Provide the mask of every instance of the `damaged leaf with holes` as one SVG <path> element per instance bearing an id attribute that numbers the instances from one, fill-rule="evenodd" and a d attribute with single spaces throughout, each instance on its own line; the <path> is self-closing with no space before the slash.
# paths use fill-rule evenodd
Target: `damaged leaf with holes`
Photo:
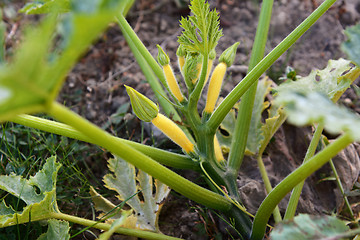
<path id="1" fill-rule="evenodd" d="M 59 212 L 56 201 L 56 183 L 57 173 L 61 165 L 56 162 L 56 157 L 53 156 L 47 159 L 42 169 L 34 176 L 26 179 L 21 176 L 10 174 L 12 175 L 0 175 L 0 189 L 1 189 L 18 198 L 25 202 L 26 206 L 22 211 L 15 211 L 13 207 L 6 204 L 5 200 L 2 200 L 0 204 L 0 227 L 4 227 L 14 225 L 21 223 L 25 223 L 42 219 L 47 215 L 50 216 L 51 213 L 55 212 Z"/>
<path id="2" fill-rule="evenodd" d="M 115 156 L 115 158 L 109 159 L 108 164 L 109 168 L 112 173 L 105 175 L 103 179 L 106 187 L 117 192 L 117 196 L 120 201 L 127 199 L 126 204 L 130 206 L 133 211 L 133 213 L 126 218 L 121 225 L 124 227 L 155 231 L 159 232 L 158 220 L 161 208 L 166 198 L 170 192 L 170 188 L 157 180 L 154 181 L 151 176 L 140 170 L 136 170 L 135 167 L 120 158 Z M 92 188 L 90 193 L 95 204 L 96 209 L 101 212 L 99 218 L 112 211 L 116 208 L 116 205 L 100 195 Z M 112 222 L 117 219 L 122 218 L 124 210 L 123 209 L 107 220 L 108 222 Z"/>
<path id="3" fill-rule="evenodd" d="M 290 91 L 306 92 L 311 91 L 316 91 L 328 96 L 335 103 L 341 96 L 350 86 L 353 82 L 360 74 L 360 69 L 350 62 L 349 60 L 342 59 L 335 60 L 329 60 L 327 67 L 321 70 L 316 69 L 312 71 L 308 76 L 304 77 L 300 77 L 295 81 L 291 82 L 287 82 L 274 89 L 281 94 L 281 92 Z"/>

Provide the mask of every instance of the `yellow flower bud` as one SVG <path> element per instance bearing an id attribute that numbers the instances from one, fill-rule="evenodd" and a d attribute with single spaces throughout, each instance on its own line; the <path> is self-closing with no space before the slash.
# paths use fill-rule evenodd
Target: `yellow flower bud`
<path id="1" fill-rule="evenodd" d="M 180 127 L 179 127 L 171 120 L 165 116 L 159 113 L 152 121 L 153 124 L 158 128 L 168 137 L 174 142 L 178 145 L 187 153 L 194 152 L 194 145 L 187 137 Z"/>
<path id="2" fill-rule="evenodd" d="M 216 136 L 216 133 L 214 136 L 214 148 L 216 160 L 219 162 L 224 161 L 224 156 L 223 156 L 221 147 L 218 140 Z"/>
<path id="3" fill-rule="evenodd" d="M 221 88 L 222 82 L 226 72 L 227 67 L 226 63 L 222 62 L 221 61 L 215 68 L 212 74 L 209 85 L 207 94 L 206 105 L 204 111 L 207 113 L 212 113 L 215 107 L 216 102 L 218 98 Z"/>

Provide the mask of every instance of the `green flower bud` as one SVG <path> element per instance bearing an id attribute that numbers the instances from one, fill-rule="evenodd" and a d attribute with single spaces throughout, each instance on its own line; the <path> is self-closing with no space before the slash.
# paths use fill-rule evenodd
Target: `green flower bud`
<path id="1" fill-rule="evenodd" d="M 235 59 L 236 53 L 237 48 L 239 44 L 239 42 L 237 42 L 230 47 L 225 50 L 221 55 L 219 59 L 219 62 L 223 62 L 226 63 L 227 67 L 230 67 L 233 63 Z"/>
<path id="2" fill-rule="evenodd" d="M 176 55 L 179 57 L 185 57 L 186 55 L 186 51 L 182 45 L 179 45 L 178 49 L 177 50 Z"/>
<path id="3" fill-rule="evenodd" d="M 214 60 L 216 57 L 216 52 L 214 48 L 213 50 L 211 50 L 209 54 L 209 58 L 210 60 Z"/>
<path id="4" fill-rule="evenodd" d="M 137 116 L 137 117 L 143 121 L 149 122 L 153 120 L 158 114 L 159 110 L 158 106 L 148 98 L 143 95 L 134 89 L 130 87 L 125 85 L 126 89 L 127 92 L 130 98 L 133 111 Z"/>
<path id="5" fill-rule="evenodd" d="M 161 45 L 157 45 L 157 47 L 159 51 L 158 50 L 158 55 L 157 59 L 158 63 L 162 66 L 168 65 L 170 61 L 169 57 L 166 54 L 160 46 Z"/>

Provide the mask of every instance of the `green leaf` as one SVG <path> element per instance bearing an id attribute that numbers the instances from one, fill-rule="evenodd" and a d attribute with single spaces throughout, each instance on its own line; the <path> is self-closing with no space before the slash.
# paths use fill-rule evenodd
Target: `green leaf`
<path id="1" fill-rule="evenodd" d="M 360 74 L 360 69 L 354 66 L 350 61 L 343 59 L 337 60 L 329 60 L 327 67 L 322 70 L 313 70 L 308 76 L 304 77 L 298 77 L 296 81 L 284 83 L 274 90 L 278 91 L 280 95 L 282 91 L 296 90 L 301 92 L 316 91 L 328 96 L 332 100 L 336 102 L 345 91 L 351 84 Z"/>
<path id="2" fill-rule="evenodd" d="M 331 237 L 335 237 L 349 230 L 345 223 L 334 216 L 313 216 L 306 214 L 300 214 L 291 221 L 287 221 L 276 226 L 274 230 L 270 234 L 270 239 L 275 240 L 286 240 L 290 239 L 295 240 L 330 239 Z M 336 239 L 341 239 L 339 238 L 333 238 Z"/>
<path id="3" fill-rule="evenodd" d="M 169 187 L 156 180 L 154 184 L 151 176 L 140 170 L 139 169 L 136 175 L 135 167 L 118 157 L 109 159 L 109 170 L 114 173 L 103 176 L 106 187 L 117 192 L 120 200 L 128 199 L 126 203 L 134 210 L 134 213 L 128 217 L 128 221 L 136 220 L 135 226 L 126 222 L 124 224 L 130 227 L 155 231 L 159 231 L 158 224 L 158 219 L 163 202 L 168 195 L 170 191 Z M 115 205 L 109 201 L 102 197 L 98 197 L 95 202 L 98 210 L 106 213 L 114 209 Z M 141 201 L 138 195 L 132 196 L 141 189 L 142 199 Z M 120 216 L 119 214 L 110 219 L 116 219 Z"/>
<path id="4" fill-rule="evenodd" d="M 54 39 L 57 17 L 53 15 L 48 16 L 38 27 L 28 28 L 23 41 L 17 50 L 11 62 L 0 65 L 0 121 L 6 120 L 20 113 L 31 113 L 45 111 L 48 105 L 47 103 L 52 101 L 56 98 L 58 93 L 67 74 L 76 63 L 78 59 L 114 18 L 121 7 L 119 1 L 115 6 L 113 1 L 109 0 L 99 0 L 98 4 L 92 3 L 97 6 L 96 11 L 89 13 L 73 11 L 63 16 L 61 24 L 63 31 L 59 41 L 55 44 Z M 52 47 L 54 52 L 49 52 Z M 92 1 L 86 4 L 91 5 Z"/>
<path id="5" fill-rule="evenodd" d="M 199 52 L 203 54 L 207 53 L 209 54 L 216 46 L 219 40 L 222 35 L 222 30 L 219 30 L 219 18 L 218 14 L 216 10 L 210 11 L 209 3 L 207 3 L 203 0 L 192 0 L 190 8 L 194 15 L 187 18 L 182 18 L 180 21 L 180 26 L 184 29 L 181 36 L 179 36 L 178 41 L 185 49 L 186 51 L 198 53 Z"/>
<path id="6" fill-rule="evenodd" d="M 28 205 L 20 212 L 16 212 L 11 206 L 7 206 L 4 200 L 0 203 L 0 227 L 4 227 L 21 223 L 25 223 L 31 221 L 46 219 L 50 213 L 58 211 L 56 200 L 56 181 L 57 173 L 61 165 L 56 162 L 56 157 L 53 156 L 47 159 L 42 169 L 33 177 L 28 180 L 20 176 L 12 175 L 0 175 L 0 189 L 1 189 L 23 200 Z M 39 194 L 37 191 L 35 187 L 39 188 Z"/>
<path id="7" fill-rule="evenodd" d="M 265 101 L 264 102 L 266 95 L 270 93 L 272 81 L 268 78 L 264 78 L 258 82 L 256 94 L 253 108 L 251 120 L 248 137 L 246 146 L 248 151 L 252 154 L 256 154 L 260 146 L 260 142 L 263 141 L 264 137 L 262 133 L 263 132 L 262 128 L 263 124 L 261 120 L 262 120 L 262 112 L 269 106 L 269 102 Z"/>
<path id="8" fill-rule="evenodd" d="M 19 12 L 27 14 L 42 14 L 46 13 L 55 12 L 54 11 L 62 13 L 67 12 L 70 10 L 70 0 L 43 0 L 41 1 L 36 1 L 27 3 L 23 8 L 19 10 Z"/>
<path id="9" fill-rule="evenodd" d="M 266 147 L 270 141 L 273 136 L 284 122 L 286 120 L 286 116 L 282 108 L 283 107 L 279 107 L 272 105 L 268 111 L 268 115 L 269 117 L 265 120 L 265 124 L 262 125 L 261 130 L 263 138 L 261 139 L 258 154 L 261 156 L 265 150 Z"/>
<path id="10" fill-rule="evenodd" d="M 62 221 L 53 219 L 49 219 L 47 223 L 48 224 L 48 228 L 47 232 L 41 235 L 37 240 L 69 240 L 70 238 L 69 229 L 70 231 L 69 223 L 66 221 Z"/>
<path id="11" fill-rule="evenodd" d="M 344 132 L 349 132 L 352 136 L 354 140 L 360 140 L 360 120 L 359 116 L 352 113 L 347 109 L 336 105 L 323 94 L 316 92 L 307 92 L 307 93 L 292 91 L 284 91 L 275 99 L 276 103 L 285 107 L 284 109 L 288 116 L 289 122 L 301 126 L 316 123 L 322 123 L 325 125 L 325 129 L 330 133 L 337 134 Z"/>
<path id="12" fill-rule="evenodd" d="M 348 40 L 342 44 L 342 50 L 347 54 L 350 59 L 356 63 L 359 68 L 360 66 L 360 23 L 356 25 L 351 27 L 346 28 L 345 33 L 348 38 Z"/>

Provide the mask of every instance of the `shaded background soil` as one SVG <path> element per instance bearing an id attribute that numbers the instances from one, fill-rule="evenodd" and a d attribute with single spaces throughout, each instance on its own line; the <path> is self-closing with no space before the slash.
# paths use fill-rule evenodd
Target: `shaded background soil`
<path id="1" fill-rule="evenodd" d="M 129 100 L 123 85 L 126 84 L 151 98 L 155 97 L 118 28 L 114 23 L 89 50 L 69 75 L 60 96 L 59 100 L 91 121 L 118 136 L 176 151 L 176 147 L 162 136 L 157 136 L 164 140 L 154 142 L 150 127 L 142 124 L 132 113 L 129 104 Z M 325 67 L 329 59 L 336 59 L 344 56 L 340 49 L 341 42 L 345 40 L 344 28 L 360 20 L 360 2 L 356 0 L 344 0 L 336 3 L 307 33 L 268 70 L 267 74 L 275 83 L 283 75 L 286 66 L 293 66 L 299 75 L 308 75 L 312 69 Z M 210 1 L 211 7 L 216 7 L 220 14 L 220 20 L 224 35 L 217 48 L 218 55 L 226 48 L 235 42 L 240 41 L 238 52 L 234 65 L 230 68 L 221 95 L 225 96 L 245 76 L 257 24 L 260 2 L 255 0 L 240 1 L 228 0 Z M 153 56 L 157 55 L 156 44 L 160 44 L 169 55 L 172 62 L 176 62 L 177 37 L 182 30 L 178 27 L 181 16 L 187 16 L 189 12 L 185 5 L 181 6 L 182 0 L 172 1 L 138 0 L 128 15 L 128 20 Z M 161 230 L 166 234 L 187 239 L 226 239 L 228 235 L 225 229 L 227 225 L 217 217 L 216 213 L 200 206 L 174 193 L 170 197 L 164 207 L 160 220 Z M 264 159 L 272 184 L 275 185 L 301 163 L 310 139 L 311 128 L 298 129 L 286 124 L 276 135 L 274 141 L 267 150 L 268 157 Z M 318 214 L 330 213 L 334 211 L 341 211 L 343 203 L 336 185 L 333 181 L 318 181 L 332 175 L 329 167 L 324 167 L 307 180 L 299 207 L 299 212 Z M 278 0 L 275 4 L 267 49 L 267 53 L 271 50 L 323 1 L 314 0 Z M 238 182 L 241 195 L 248 210 L 253 214 L 265 196 L 263 184 L 254 159 L 248 158 L 244 161 Z M 350 191 L 358 179 L 360 166 L 358 145 L 352 145 L 334 160 L 345 184 L 346 190 Z M 11 49 L 15 43 L 23 23 L 37 18 L 14 15 L 11 11 L 23 6 L 21 2 L 9 2 L 4 17 L 8 29 L 7 48 Z M 342 100 L 342 104 L 360 113 L 359 97 L 354 89 L 349 89 Z M 101 178 L 107 170 L 105 166 L 94 165 L 89 158 L 88 163 L 94 172 Z M 179 171 L 182 175 L 195 181 L 201 182 L 198 176 L 186 171 Z M 282 213 L 286 206 L 286 199 L 279 205 Z M 360 202 L 359 198 L 352 198 L 353 203 Z M 140 129 L 148 130 L 143 136 Z"/>

